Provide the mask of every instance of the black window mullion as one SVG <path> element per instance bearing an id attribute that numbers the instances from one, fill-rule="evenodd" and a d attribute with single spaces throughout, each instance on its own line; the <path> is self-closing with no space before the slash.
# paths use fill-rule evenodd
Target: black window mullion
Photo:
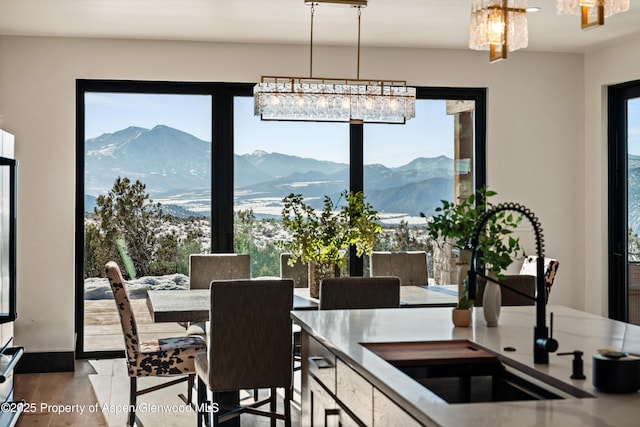
<path id="1" fill-rule="evenodd" d="M 364 172 L 363 145 L 363 131 L 364 127 L 362 123 L 350 123 L 350 154 L 349 177 L 350 175 L 349 187 L 350 191 L 354 192 L 363 191 Z M 349 253 L 349 271 L 351 276 L 362 276 L 364 273 L 364 262 L 363 258 L 356 255 L 356 249 L 352 246 Z"/>
<path id="2" fill-rule="evenodd" d="M 214 94 L 213 105 L 212 172 L 212 195 L 211 199 L 212 207 L 212 237 L 211 252 L 233 252 L 233 173 L 234 169 L 233 154 L 233 100 L 222 87 Z"/>

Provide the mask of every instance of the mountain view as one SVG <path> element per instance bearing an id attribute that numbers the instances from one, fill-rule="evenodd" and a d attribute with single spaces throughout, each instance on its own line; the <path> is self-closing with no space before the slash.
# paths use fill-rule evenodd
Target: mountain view
<path id="1" fill-rule="evenodd" d="M 640 233 L 640 156 L 636 155 L 628 155 L 628 224 L 634 234 Z"/>
<path id="2" fill-rule="evenodd" d="M 164 210 L 177 216 L 209 215 L 211 195 L 211 144 L 185 132 L 163 125 L 159 125 L 151 129 L 132 127 L 87 140 L 85 144 L 85 211 L 92 213 L 96 196 L 109 192 L 117 176 L 138 179 L 144 183 L 153 200 L 162 203 Z M 235 210 L 252 208 L 257 217 L 280 216 L 282 198 L 290 193 L 302 193 L 308 201 L 320 207 L 324 195 L 329 195 L 335 201 L 341 191 L 348 188 L 349 172 L 347 164 L 319 160 L 263 151 L 254 151 L 253 153 L 234 156 Z M 424 219 L 419 218 L 420 211 L 431 215 L 442 199 L 453 200 L 453 160 L 445 156 L 431 158 L 417 158 L 400 167 L 387 167 L 381 164 L 365 165 L 364 178 L 367 201 L 379 211 L 383 221 L 397 222 L 401 219 L 424 225 Z"/>

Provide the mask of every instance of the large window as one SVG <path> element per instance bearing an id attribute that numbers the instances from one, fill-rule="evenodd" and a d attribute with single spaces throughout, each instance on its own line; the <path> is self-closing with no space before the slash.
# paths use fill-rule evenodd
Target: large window
<path id="1" fill-rule="evenodd" d="M 145 304 L 146 290 L 150 288 L 182 288 L 188 286 L 188 263 L 190 253 L 210 252 L 211 220 L 211 166 L 212 96 L 207 94 L 151 93 L 86 90 L 83 95 L 84 113 L 83 235 L 83 333 L 83 352 L 103 352 L 124 348 L 117 311 L 112 299 L 108 283 L 103 277 L 104 265 L 107 260 L 116 260 L 122 267 L 139 327 L 140 336 L 171 336 L 179 332 L 179 325 L 153 324 Z"/>
<path id="2" fill-rule="evenodd" d="M 253 115 L 252 84 L 139 82 L 79 80 L 77 87 L 77 133 L 76 296 L 77 356 L 94 357 L 122 354 L 122 335 L 106 278 L 102 277 L 102 267 L 109 258 L 118 261 L 128 279 L 146 277 L 165 278 L 172 275 L 188 280 L 188 254 L 200 252 L 235 252 L 251 254 L 252 276 L 279 276 L 281 247 L 276 243 L 286 237 L 280 224 L 283 197 L 296 192 L 319 207 L 325 194 L 336 200 L 342 190 L 364 191 L 368 201 L 380 212 L 386 235 L 378 243 L 377 250 L 430 250 L 424 238 L 426 223 L 419 213 L 430 215 L 439 199 L 463 197 L 484 183 L 484 148 L 485 90 L 418 88 L 417 116 L 405 125 L 375 125 L 298 122 L 263 122 Z M 151 323 L 143 300 L 151 279 L 144 286 L 132 281 L 131 290 L 137 297 L 137 320 L 151 333 L 175 334 L 177 325 Z M 366 261 L 351 255 L 347 275 L 367 274 Z M 176 279 L 177 286 L 189 286 Z"/>

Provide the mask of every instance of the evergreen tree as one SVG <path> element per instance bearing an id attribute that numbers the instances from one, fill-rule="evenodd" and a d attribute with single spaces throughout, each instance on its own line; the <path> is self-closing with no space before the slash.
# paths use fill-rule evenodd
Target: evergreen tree
<path id="1" fill-rule="evenodd" d="M 117 241 L 123 242 L 133 265 L 135 272 L 127 271 L 129 277 L 149 275 L 156 250 L 158 241 L 155 231 L 162 222 L 162 211 L 159 203 L 154 204 L 146 190 L 146 186 L 138 180 L 133 184 L 129 178 L 118 177 L 108 194 L 99 196 L 96 201 L 95 213 L 99 218 L 100 235 L 102 243 L 100 251 L 112 259 L 121 258 L 115 254 L 123 254 L 118 250 Z M 126 259 L 121 260 L 126 264 Z"/>

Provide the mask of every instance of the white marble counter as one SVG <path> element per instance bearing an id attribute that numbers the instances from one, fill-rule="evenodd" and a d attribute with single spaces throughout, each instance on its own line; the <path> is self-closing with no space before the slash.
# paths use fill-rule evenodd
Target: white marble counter
<path id="1" fill-rule="evenodd" d="M 490 328 L 485 326 L 481 309 L 475 309 L 473 324 L 468 328 L 457 328 L 451 323 L 451 308 L 425 308 L 292 312 L 294 321 L 328 347 L 371 382 L 426 425 L 457 426 L 471 425 L 476 426 L 608 426 L 615 427 L 640 425 L 640 393 L 626 394 L 608 394 L 597 392 L 592 383 L 592 356 L 599 348 L 610 347 L 640 354 L 640 327 L 611 320 L 560 306 L 548 306 L 547 313 L 554 311 L 554 336 L 559 342 L 559 352 L 583 351 L 585 380 L 573 380 L 569 378 L 572 370 L 572 356 L 560 356 L 552 352 L 548 366 L 533 364 L 533 327 L 535 323 L 534 306 L 526 307 L 503 307 L 498 327 Z M 538 371 L 592 394 L 595 398 L 489 403 L 451 404 L 444 403 L 431 392 L 362 346 L 360 342 L 436 341 L 434 340 L 467 339 L 514 362 L 520 369 Z M 504 347 L 514 347 L 516 352 L 504 352 Z"/>

